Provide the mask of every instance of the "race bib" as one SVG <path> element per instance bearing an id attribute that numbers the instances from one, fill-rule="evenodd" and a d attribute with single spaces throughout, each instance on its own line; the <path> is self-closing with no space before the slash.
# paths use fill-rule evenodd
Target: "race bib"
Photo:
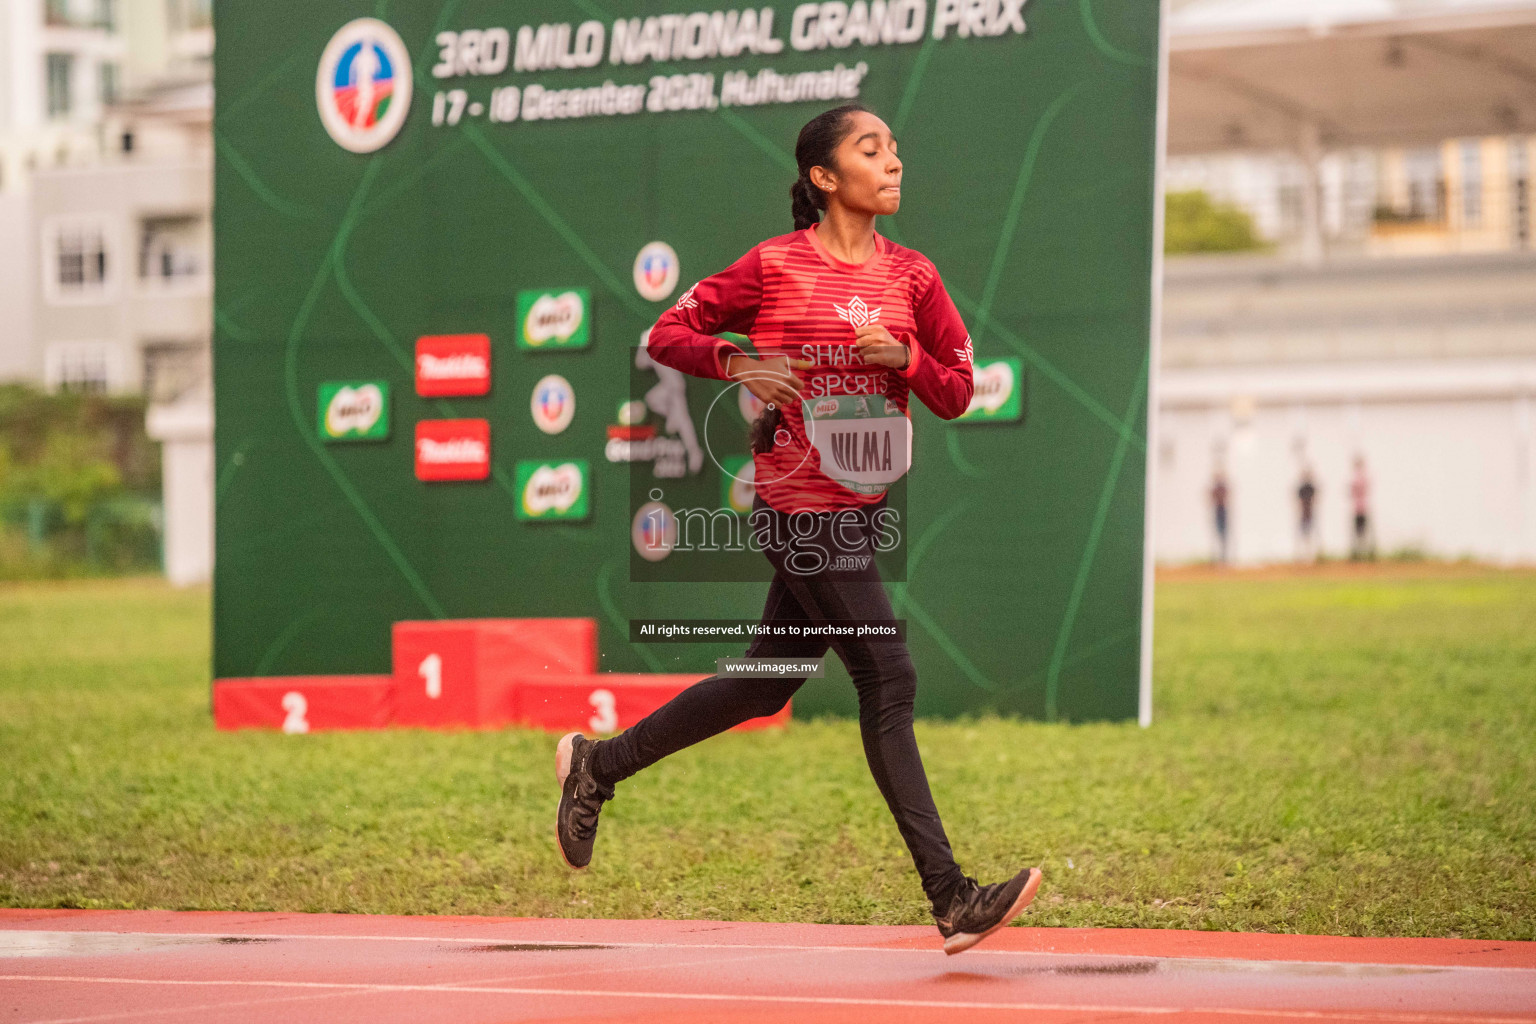
<path id="1" fill-rule="evenodd" d="M 880 395 L 841 395 L 802 400 L 803 421 L 808 439 L 819 453 L 822 473 L 844 487 L 860 494 L 880 494 L 910 469 L 912 428 L 910 420 L 892 400 Z"/>

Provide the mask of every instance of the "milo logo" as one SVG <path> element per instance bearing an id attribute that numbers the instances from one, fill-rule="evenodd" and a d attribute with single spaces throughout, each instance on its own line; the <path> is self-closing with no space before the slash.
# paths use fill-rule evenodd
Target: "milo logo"
<path id="1" fill-rule="evenodd" d="M 1022 418 L 1022 397 L 1024 376 L 1019 358 L 1009 358 L 976 362 L 973 367 L 974 390 L 972 399 L 966 410 L 958 419 L 970 421 L 1014 421 Z"/>
<path id="2" fill-rule="evenodd" d="M 823 399 L 816 402 L 812 409 L 813 418 L 822 418 L 836 415 L 840 407 L 839 402 L 835 399 Z"/>
<path id="3" fill-rule="evenodd" d="M 569 461 L 558 464 L 528 461 L 518 463 L 515 471 L 516 485 L 520 498 L 517 513 L 519 520 L 574 520 L 586 518 L 588 513 L 587 488 L 588 464 L 584 461 Z"/>
<path id="4" fill-rule="evenodd" d="M 320 385 L 318 405 L 318 433 L 325 441 L 352 440 L 380 440 L 388 437 L 388 382 L 328 383 Z"/>
<path id="5" fill-rule="evenodd" d="M 561 291 L 523 291 L 518 294 L 518 315 L 521 326 L 518 336 L 518 347 L 526 349 L 556 349 L 585 347 L 589 341 L 588 309 L 589 295 L 587 289 L 572 289 Z"/>

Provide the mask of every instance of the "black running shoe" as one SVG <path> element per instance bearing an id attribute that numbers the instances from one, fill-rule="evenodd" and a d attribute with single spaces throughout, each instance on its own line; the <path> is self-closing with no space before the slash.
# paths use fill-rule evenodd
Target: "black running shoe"
<path id="1" fill-rule="evenodd" d="M 969 949 L 987 936 L 1007 925 L 1033 900 L 1043 877 L 1039 868 L 1025 869 L 1006 882 L 980 886 L 973 877 L 966 876 L 943 916 L 933 915 L 944 940 L 944 950 L 949 956 Z"/>
<path id="2" fill-rule="evenodd" d="M 591 774 L 589 758 L 597 743 L 573 731 L 561 738 L 557 747 L 557 780 L 563 788 L 557 810 L 557 845 L 564 861 L 573 869 L 586 868 L 590 862 L 602 803 L 614 797 L 614 787 L 600 784 Z"/>

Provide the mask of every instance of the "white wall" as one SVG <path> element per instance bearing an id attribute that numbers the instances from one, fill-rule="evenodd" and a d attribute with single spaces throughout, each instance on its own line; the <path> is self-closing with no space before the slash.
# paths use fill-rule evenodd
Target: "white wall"
<path id="1" fill-rule="evenodd" d="M 0 381 L 19 379 L 38 379 L 41 375 L 41 358 L 38 352 L 34 330 L 34 295 L 37 265 L 33 241 L 34 234 L 28 197 L 21 192 L 0 192 L 0 312 Z"/>
<path id="2" fill-rule="evenodd" d="M 1312 465 L 1318 493 L 1316 517 L 1320 550 L 1335 557 L 1348 554 L 1352 514 L 1349 488 L 1354 454 L 1364 454 L 1372 485 L 1372 513 L 1379 552 L 1412 547 L 1438 557 L 1470 556 L 1501 563 L 1536 563 L 1536 359 L 1425 362 L 1391 367 L 1322 365 L 1165 371 L 1160 380 L 1161 407 L 1156 472 L 1154 547 L 1158 561 L 1174 563 L 1210 558 L 1214 531 L 1208 493 L 1217 459 L 1224 459 L 1230 489 L 1229 522 L 1232 561 L 1242 565 L 1289 560 L 1296 555 L 1297 507 L 1295 496 L 1303 456 Z"/>

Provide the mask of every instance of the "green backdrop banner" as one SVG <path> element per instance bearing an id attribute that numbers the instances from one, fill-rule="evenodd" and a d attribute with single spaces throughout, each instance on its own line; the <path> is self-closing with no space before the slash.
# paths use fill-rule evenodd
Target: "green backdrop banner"
<path id="1" fill-rule="evenodd" d="M 967 417 L 944 422 L 914 402 L 914 466 L 905 484 L 906 568 L 889 587 L 920 673 L 919 714 L 989 711 L 1074 720 L 1136 716 L 1140 657 L 1158 65 L 1158 4 L 1141 0 L 880 0 L 692 10 L 639 0 L 311 0 L 216 5 L 216 466 L 215 677 L 388 672 L 392 621 L 441 617 L 594 616 L 605 671 L 708 671 L 738 644 L 631 643 L 630 618 L 756 619 L 767 575 L 731 582 L 648 582 L 633 569 L 637 492 L 664 486 L 668 502 L 737 510 L 751 497 L 728 478 L 747 452 L 743 415 L 714 383 L 687 378 L 684 406 L 647 401 L 645 386 L 665 383 L 638 348 L 643 331 L 694 281 L 725 267 L 760 240 L 789 231 L 794 138 L 815 112 L 856 98 L 892 125 L 905 167 L 903 210 L 878 228 L 936 263 L 973 336 L 979 395 Z M 802 689 L 796 714 L 854 711 L 852 687 L 834 655 L 827 675 Z"/>

